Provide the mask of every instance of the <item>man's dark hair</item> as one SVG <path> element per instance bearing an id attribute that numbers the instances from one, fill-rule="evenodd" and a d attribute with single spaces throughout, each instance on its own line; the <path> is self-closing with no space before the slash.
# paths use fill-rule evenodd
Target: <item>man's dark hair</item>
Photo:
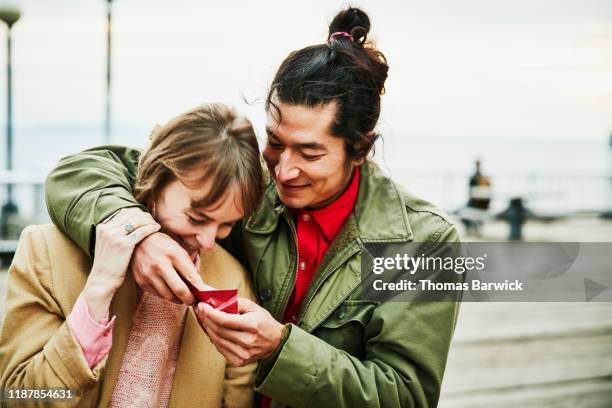
<path id="1" fill-rule="evenodd" d="M 356 159 L 366 157 L 378 135 L 373 132 L 380 115 L 380 98 L 384 90 L 384 84 L 388 74 L 388 67 L 385 57 L 367 38 L 370 28 L 370 20 L 367 14 L 358 8 L 349 7 L 337 14 L 330 24 L 327 43 L 307 47 L 293 52 L 283 61 L 274 78 L 267 97 L 266 110 L 274 109 L 280 115 L 274 101 L 295 105 L 303 105 L 309 107 L 319 107 L 334 102 L 337 108 L 335 117 L 330 130 L 333 135 L 343 138 L 349 158 Z"/>

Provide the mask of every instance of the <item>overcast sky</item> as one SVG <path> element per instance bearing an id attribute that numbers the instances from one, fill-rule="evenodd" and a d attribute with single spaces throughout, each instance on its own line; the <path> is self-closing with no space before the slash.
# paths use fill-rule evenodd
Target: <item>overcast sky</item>
<path id="1" fill-rule="evenodd" d="M 383 103 L 382 129 L 391 133 L 428 137 L 468 136 L 477 138 L 562 139 L 605 139 L 612 131 L 612 0 L 512 0 L 380 1 L 355 2 L 371 15 L 371 34 L 387 57 L 391 68 Z M 148 127 L 205 101 L 225 101 L 247 113 L 261 130 L 264 122 L 262 98 L 277 67 L 289 51 L 324 41 L 328 23 L 345 3 L 323 0 L 304 2 L 285 1 L 116 0 L 114 6 L 114 122 L 127 126 Z M 105 57 L 105 2 L 101 0 L 0 0 L 0 4 L 19 4 L 24 17 L 14 28 L 15 122 L 19 128 L 99 124 L 103 118 Z M 6 29 L 0 28 L 0 65 L 4 68 Z M 4 79 L 1 75 L 0 122 L 5 122 Z M 248 106 L 241 98 L 255 102 Z"/>

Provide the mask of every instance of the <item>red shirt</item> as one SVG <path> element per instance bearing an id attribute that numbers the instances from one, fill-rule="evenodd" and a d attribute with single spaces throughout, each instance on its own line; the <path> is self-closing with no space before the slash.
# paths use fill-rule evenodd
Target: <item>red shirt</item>
<path id="1" fill-rule="evenodd" d="M 295 220 L 297 225 L 298 257 L 295 287 L 284 313 L 282 323 L 291 323 L 296 324 L 302 302 L 321 262 L 330 245 L 344 224 L 353 209 L 357 197 L 359 181 L 359 168 L 356 168 L 350 184 L 340 197 L 324 208 L 313 210 L 302 209 L 294 211 Z"/>
<path id="2" fill-rule="evenodd" d="M 360 177 L 359 168 L 356 168 L 350 184 L 340 197 L 324 208 L 313 210 L 302 209 L 294 211 L 294 215 L 297 227 L 297 235 L 298 257 L 295 286 L 284 313 L 282 323 L 291 323 L 296 324 L 300 308 L 312 280 L 326 252 L 353 209 L 356 201 Z M 262 396 L 260 403 L 260 408 L 268 408 L 272 400 L 266 396 Z"/>

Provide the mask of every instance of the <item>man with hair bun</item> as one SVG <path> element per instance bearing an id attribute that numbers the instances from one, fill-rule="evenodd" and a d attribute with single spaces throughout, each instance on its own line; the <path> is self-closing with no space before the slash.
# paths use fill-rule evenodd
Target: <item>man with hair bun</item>
<path id="1" fill-rule="evenodd" d="M 350 7 L 341 11 L 330 24 L 327 42 L 291 52 L 278 68 L 267 97 L 267 142 L 262 154 L 271 177 L 261 204 L 250 218 L 239 223 L 221 244 L 251 269 L 259 304 L 240 298 L 238 315 L 228 315 L 201 303 L 195 308 L 201 324 L 219 351 L 232 363 L 239 365 L 260 361 L 254 388 L 262 395 L 258 403 L 261 407 L 436 407 L 458 307 L 456 302 L 372 302 L 363 297 L 360 272 L 365 243 L 423 242 L 417 253 L 439 250 L 438 256 L 452 256 L 444 242 L 459 242 L 458 232 L 447 216 L 432 205 L 413 196 L 389 178 L 368 157 L 379 134 L 375 130 L 380 113 L 380 102 L 389 68 L 383 54 L 367 39 L 371 20 L 361 9 Z M 94 215 L 120 209 L 125 203 L 109 199 L 94 204 L 80 200 L 90 188 L 61 178 L 53 170 L 47 185 L 47 200 L 56 219 L 81 219 L 87 222 L 65 224 L 70 237 L 90 237 L 83 230 L 100 222 Z M 146 238 L 137 248 L 132 259 L 133 273 L 139 283 L 171 280 L 177 273 L 189 278 L 192 271 L 184 267 L 184 253 L 164 249 L 169 238 L 159 231 Z M 108 178 L 97 183 L 109 189 L 128 185 L 130 162 L 104 162 L 92 156 L 76 179 L 94 170 Z M 183 300 L 186 289 L 181 287 L 172 294 L 176 301 Z M 135 155 L 123 154 L 124 161 Z"/>

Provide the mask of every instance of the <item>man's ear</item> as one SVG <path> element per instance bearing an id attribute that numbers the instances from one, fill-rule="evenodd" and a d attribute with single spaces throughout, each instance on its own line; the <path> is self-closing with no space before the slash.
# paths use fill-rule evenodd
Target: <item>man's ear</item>
<path id="1" fill-rule="evenodd" d="M 360 158 L 362 159 L 354 159 L 353 158 L 352 163 L 354 167 L 358 167 L 365 162 L 365 158 Z"/>
<path id="2" fill-rule="evenodd" d="M 352 160 L 353 164 L 356 166 L 363 164 L 373 147 L 375 142 L 379 135 L 373 130 L 364 135 L 354 148 L 359 153 L 359 157 Z"/>

